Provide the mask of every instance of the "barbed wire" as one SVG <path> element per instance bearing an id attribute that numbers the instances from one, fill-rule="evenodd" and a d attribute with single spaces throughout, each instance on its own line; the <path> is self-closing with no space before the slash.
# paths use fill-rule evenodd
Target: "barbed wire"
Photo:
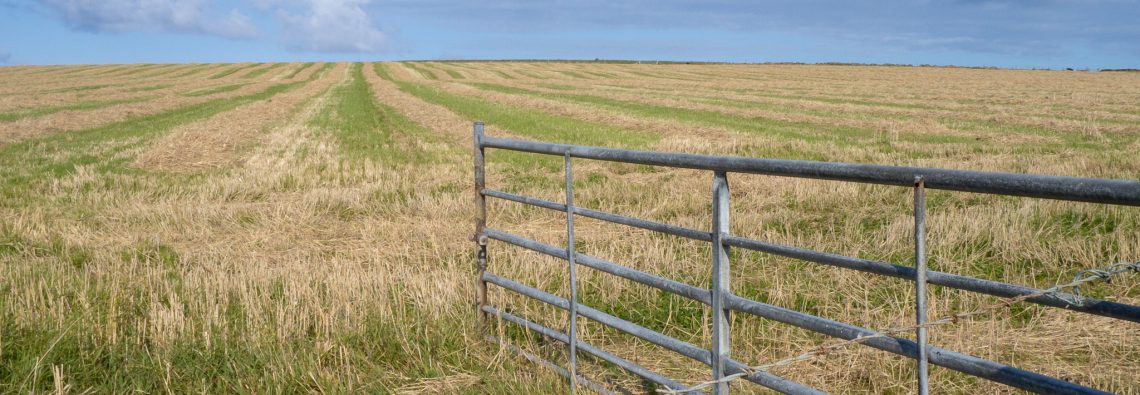
<path id="1" fill-rule="evenodd" d="M 1035 292 L 1014 297 L 1004 298 L 995 303 L 970 311 L 952 314 L 921 325 L 915 325 L 886 329 L 867 336 L 860 336 L 855 338 L 817 347 L 792 357 L 765 364 L 746 367 L 740 372 L 725 376 L 721 379 L 708 381 L 681 390 L 659 389 L 657 393 L 668 394 L 678 394 L 698 391 L 718 384 L 730 382 L 763 371 L 807 361 L 856 344 L 860 344 L 873 339 L 890 337 L 896 334 L 911 332 L 923 327 L 927 328 L 957 323 L 962 320 L 969 319 L 1009 307 L 1025 300 L 1047 295 L 1054 296 L 1076 306 L 1083 306 L 1085 301 L 1080 289 L 1082 285 L 1098 281 L 1110 283 L 1113 277 L 1126 272 L 1140 272 L 1140 261 L 1116 263 L 1105 267 L 1082 270 L 1076 274 L 1073 281 Z M 1073 289 L 1070 296 L 1060 292 L 1065 289 Z"/>

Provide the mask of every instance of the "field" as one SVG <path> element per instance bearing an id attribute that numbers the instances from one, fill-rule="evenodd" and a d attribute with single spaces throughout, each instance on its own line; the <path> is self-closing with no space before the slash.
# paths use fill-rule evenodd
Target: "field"
<path id="1" fill-rule="evenodd" d="M 1131 179 L 1140 176 L 1140 74 L 867 66 L 505 62 L 386 62 L 382 63 L 277 63 L 2 67 L 0 75 L 0 392 L 228 392 L 557 393 L 565 390 L 561 378 L 483 339 L 473 310 L 474 271 L 471 121 L 484 120 L 488 135 L 621 148 Z M 1140 258 L 1140 209 L 929 190 L 928 253 L 931 269 L 1045 288 L 1068 281 L 1080 270 Z M 910 189 L 732 174 L 732 233 L 768 241 L 907 265 L 913 260 Z M 932 344 L 1114 392 L 1139 394 L 1140 325 L 1026 304 L 990 316 L 932 330 Z M 736 249 L 731 253 L 736 294 L 870 328 L 888 328 L 913 322 L 913 284 Z M 575 200 L 580 206 L 708 230 L 710 173 L 578 160 L 575 164 Z M 578 251 L 698 286 L 708 285 L 708 245 L 580 218 L 578 222 Z M 709 312 L 700 305 L 582 267 L 580 299 L 591 306 L 707 348 Z M 863 347 L 773 371 L 779 375 L 834 393 L 906 393 L 913 390 L 913 362 Z M 562 159 L 489 150 L 488 186 L 561 202 L 563 194 Z M 734 358 L 754 365 L 791 356 L 831 340 L 803 330 L 752 317 L 733 317 Z M 707 380 L 707 368 L 582 319 L 579 331 L 587 341 L 690 384 Z M 567 294 L 565 263 L 491 242 L 490 270 L 554 293 Z M 557 245 L 565 244 L 564 215 L 491 199 L 489 226 Z M 1009 393 L 1009 388 L 933 366 L 931 387 L 938 393 Z M 932 286 L 932 317 L 992 304 L 993 298 Z M 565 315 L 491 287 L 490 300 L 556 328 L 566 328 Z M 490 331 L 556 361 L 566 358 L 559 346 L 505 324 Z M 1140 305 L 1140 275 L 1085 290 L 1096 297 Z M 585 373 L 639 391 L 651 390 L 612 367 L 586 362 Z M 752 384 L 735 384 L 736 393 L 764 392 Z"/>

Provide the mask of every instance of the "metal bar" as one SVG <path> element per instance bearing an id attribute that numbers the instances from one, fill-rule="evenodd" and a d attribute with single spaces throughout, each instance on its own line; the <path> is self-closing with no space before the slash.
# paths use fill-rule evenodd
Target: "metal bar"
<path id="1" fill-rule="evenodd" d="M 571 157 L 568 152 L 564 157 L 566 222 L 567 236 L 567 254 L 570 296 L 568 313 L 569 317 L 568 340 L 568 348 L 569 358 L 568 369 L 570 373 L 570 394 L 575 393 L 576 388 L 575 377 L 577 373 L 577 284 L 575 257 L 574 219 L 573 209 L 572 170 Z"/>
<path id="2" fill-rule="evenodd" d="M 903 186 L 911 187 L 915 175 L 925 175 L 929 180 L 925 188 L 949 190 L 1135 206 L 1140 206 L 1140 181 L 990 172 L 845 163 L 668 153 L 558 144 L 489 137 L 484 139 L 483 146 L 511 150 L 561 156 L 568 152 L 575 157 L 608 161 L 729 172 L 735 172 Z"/>
<path id="3" fill-rule="evenodd" d="M 836 267 L 851 269 L 869 273 L 905 279 L 914 279 L 917 274 L 914 268 L 877 261 L 855 258 L 834 254 L 764 242 L 736 236 L 725 236 L 724 241 L 728 245 Z M 1087 298 L 1082 299 L 1086 302 L 1079 306 L 1070 303 L 1071 294 L 1059 292 L 1053 295 L 1045 295 L 1026 299 L 1032 303 L 1134 322 L 1140 322 L 1140 306 Z M 1040 292 L 1039 289 L 978 278 L 928 270 L 927 275 L 927 283 L 1001 297 L 1015 297 Z"/>
<path id="4" fill-rule="evenodd" d="M 552 362 L 518 347 L 500 340 L 494 336 L 487 335 L 485 339 L 490 342 L 504 347 L 517 354 L 534 363 L 552 370 L 556 373 L 564 377 L 569 377 L 570 373 L 564 368 Z M 577 380 L 599 394 L 608 395 L 617 395 L 613 391 L 578 374 Z"/>
<path id="5" fill-rule="evenodd" d="M 689 358 L 710 365 L 710 356 L 709 351 L 683 341 L 668 336 L 625 320 L 600 311 L 588 306 L 583 305 L 578 308 L 579 315 L 601 323 L 680 354 Z M 483 276 L 486 281 L 506 289 L 565 310 L 568 310 L 568 301 L 562 298 L 497 275 L 487 271 Z"/>
<path id="6" fill-rule="evenodd" d="M 686 357 L 711 366 L 711 356 L 709 351 L 696 346 L 589 307 L 582 304 L 579 309 L 580 315 L 659 346 L 678 353 Z M 564 299 L 500 276 L 488 272 L 484 274 L 484 279 L 491 283 L 520 294 L 565 310 L 568 306 L 568 302 Z M 764 371 L 760 371 L 748 376 L 748 380 L 787 394 L 819 394 L 819 391 Z M 735 365 L 738 372 L 742 365 L 736 364 L 726 361 L 729 366 Z"/>
<path id="7" fill-rule="evenodd" d="M 614 223 L 696 240 L 710 242 L 712 238 L 709 232 L 656 222 L 579 207 L 573 207 L 573 212 L 577 215 Z M 509 193 L 491 189 L 483 189 L 484 195 L 516 202 L 565 212 L 565 205 L 541 199 Z"/>
<path id="8" fill-rule="evenodd" d="M 721 238 L 729 233 L 730 208 L 729 201 L 729 188 L 726 172 L 715 172 L 712 187 L 712 224 L 711 228 L 712 242 L 711 307 L 712 311 L 711 326 L 712 380 L 721 380 L 725 375 L 725 360 L 730 359 L 731 335 L 728 310 L 725 305 L 725 296 L 731 294 L 730 285 L 730 265 L 728 249 Z M 729 391 L 729 383 L 719 382 L 713 387 L 712 394 L 717 395 L 727 395 Z"/>
<path id="9" fill-rule="evenodd" d="M 477 273 L 476 282 L 476 313 L 481 323 L 486 323 L 488 318 L 481 308 L 488 305 L 487 283 L 481 279 L 487 268 L 487 239 L 484 233 L 487 215 L 486 206 L 486 200 L 482 192 L 485 187 L 485 163 L 483 142 L 484 138 L 484 124 L 480 121 L 476 121 L 473 126 L 473 143 L 475 200 L 476 208 L 475 231 L 472 239 L 477 245 L 477 256 L 476 267 Z"/>
<path id="10" fill-rule="evenodd" d="M 545 200 L 531 197 L 508 193 L 487 188 L 486 188 L 481 192 L 486 196 L 495 197 L 501 199 L 530 205 L 549 209 L 557 211 L 566 211 L 566 205 Z"/>
<path id="11" fill-rule="evenodd" d="M 918 345 L 917 352 L 917 371 L 918 391 L 919 395 L 925 395 L 929 394 L 927 340 L 927 330 L 925 326 L 927 319 L 926 285 L 927 279 L 927 263 L 925 249 L 925 221 L 926 213 L 924 179 L 921 175 L 915 178 L 914 194 L 915 246 L 916 322 L 919 326 L 916 330 L 916 337 Z"/>
<path id="12" fill-rule="evenodd" d="M 778 391 L 787 394 L 800 394 L 823 395 L 827 393 L 810 387 L 800 388 L 787 388 L 780 385 L 780 383 L 770 381 L 766 375 L 762 375 L 758 372 L 752 373 L 748 366 L 740 362 L 730 359 L 725 359 L 725 372 L 731 374 L 746 373 L 750 373 L 742 378 L 743 379 Z"/>
<path id="13" fill-rule="evenodd" d="M 667 279 L 616 264 L 584 254 L 576 253 L 576 263 L 588 267 L 664 291 L 700 302 L 711 306 L 710 294 L 709 290 L 700 288 L 673 280 Z M 517 236 L 491 228 L 486 228 L 485 233 L 488 238 L 505 242 L 520 247 L 562 259 L 567 259 L 565 249 L 553 246 Z"/>
<path id="14" fill-rule="evenodd" d="M 1082 386 L 984 359 L 931 346 L 928 352 L 930 363 L 985 379 L 1032 392 L 1048 394 L 1107 394 L 1106 392 Z M 847 340 L 878 334 L 875 331 L 780 307 L 726 294 L 726 300 L 731 309 L 791 325 L 841 339 Z M 917 344 L 910 340 L 893 337 L 878 337 L 865 340 L 862 344 L 913 359 L 917 357 Z"/>
<path id="15" fill-rule="evenodd" d="M 610 353 L 584 342 L 578 342 L 578 348 L 590 354 L 636 375 L 658 384 L 674 390 L 681 390 L 688 387 L 625 359 Z M 553 329 L 504 311 L 499 310 L 491 306 L 484 306 L 484 311 L 491 315 L 498 317 L 563 343 L 569 343 L 566 335 Z"/>

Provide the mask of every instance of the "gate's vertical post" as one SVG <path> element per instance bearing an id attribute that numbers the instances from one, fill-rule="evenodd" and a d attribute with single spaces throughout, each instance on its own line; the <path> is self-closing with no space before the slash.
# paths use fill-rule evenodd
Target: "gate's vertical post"
<path id="1" fill-rule="evenodd" d="M 482 142 L 484 131 L 484 122 L 476 121 L 473 126 L 474 181 L 476 209 L 475 226 L 475 232 L 473 238 L 477 245 L 477 254 L 476 303 L 477 315 L 482 325 L 486 325 L 488 321 L 488 314 L 483 310 L 484 306 L 488 305 L 487 284 L 483 278 L 487 267 L 487 239 L 484 233 L 484 229 L 486 225 L 486 199 L 483 193 L 485 186 L 485 172 L 484 149 Z"/>
<path id="2" fill-rule="evenodd" d="M 567 252 L 569 283 L 569 327 L 567 332 L 568 338 L 569 355 L 568 368 L 570 388 L 570 394 L 575 393 L 577 382 L 576 356 L 577 348 L 577 339 L 576 335 L 577 329 L 576 321 L 577 313 L 577 280 L 576 271 L 574 225 L 574 213 L 572 183 L 573 178 L 570 153 L 568 150 L 564 155 L 566 216 L 567 232 Z"/>
<path id="3" fill-rule="evenodd" d="M 927 273 L 927 263 L 925 247 L 925 220 L 926 214 L 925 191 L 925 181 L 923 176 L 916 176 L 914 194 L 915 241 L 916 293 L 916 321 L 918 326 L 916 333 L 918 348 L 917 368 L 918 384 L 918 394 L 923 395 L 928 395 L 928 380 L 927 329 L 925 325 L 927 321 L 927 303 L 926 299 Z"/>
<path id="4" fill-rule="evenodd" d="M 721 239 L 729 233 L 729 187 L 726 173 L 722 171 L 715 171 L 712 189 L 712 270 L 711 293 L 712 325 L 712 341 L 711 360 L 713 380 L 722 380 L 725 375 L 725 361 L 730 357 L 730 334 L 729 313 L 725 303 L 725 297 L 730 291 L 730 265 L 728 248 Z M 713 394 L 728 394 L 729 384 L 725 382 L 719 382 L 713 389 Z"/>

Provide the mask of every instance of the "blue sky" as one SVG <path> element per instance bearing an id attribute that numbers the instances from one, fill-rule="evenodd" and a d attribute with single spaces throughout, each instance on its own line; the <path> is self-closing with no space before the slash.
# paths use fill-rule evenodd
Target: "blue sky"
<path id="1" fill-rule="evenodd" d="M 900 0 L 710 1 L 577 1 L 305 0 L 0 0 L 0 64 L 60 64 L 418 59 L 588 59 L 685 60 L 748 62 L 853 62 L 1055 68 L 1140 68 L 1140 0 L 1006 1 L 964 0 Z"/>

